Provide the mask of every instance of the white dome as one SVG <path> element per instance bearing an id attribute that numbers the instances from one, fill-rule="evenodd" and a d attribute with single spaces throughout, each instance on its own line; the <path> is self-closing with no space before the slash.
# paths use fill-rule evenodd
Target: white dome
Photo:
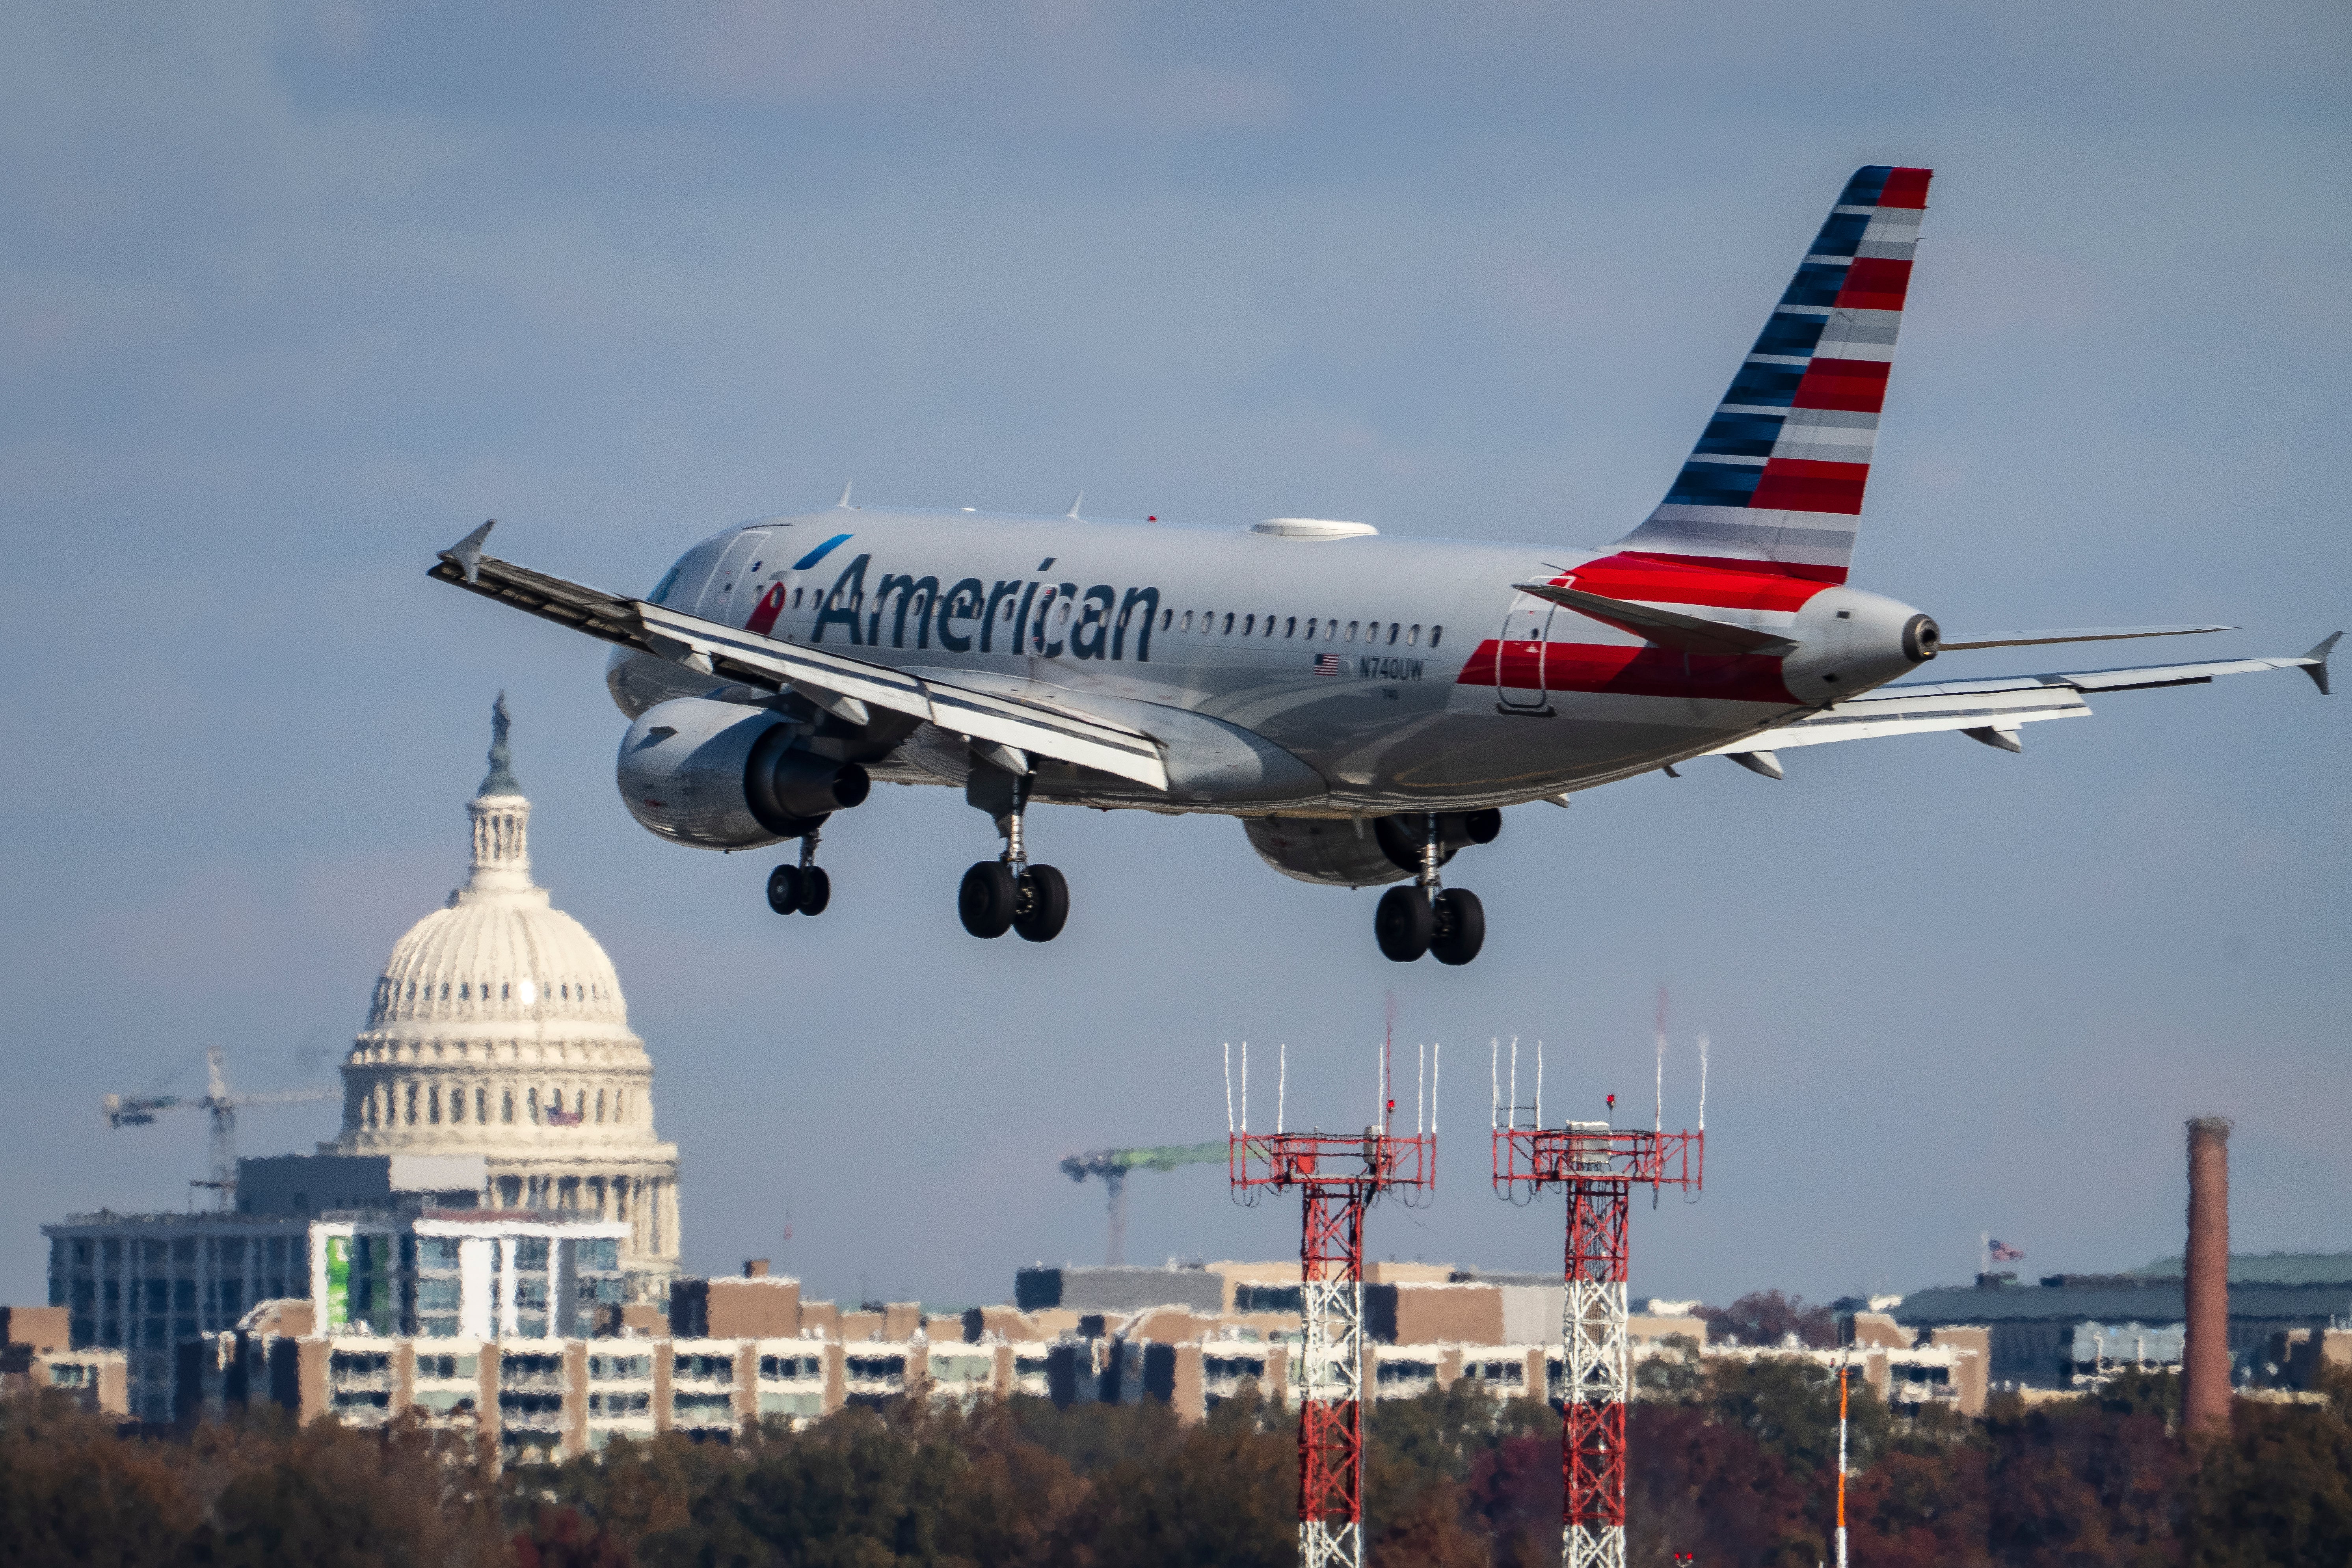
<path id="1" fill-rule="evenodd" d="M 613 964 L 590 932 L 571 916 L 551 907 L 549 892 L 530 883 L 526 835 L 530 804 L 520 795 L 478 797 L 467 808 L 475 820 L 475 857 L 469 881 L 451 894 L 445 907 L 417 922 L 397 942 L 377 984 L 366 1026 L 367 1036 L 385 1044 L 465 1036 L 637 1045 L 628 1029 L 625 1002 Z"/>
<path id="2" fill-rule="evenodd" d="M 485 1160 L 484 1205 L 628 1221 L 624 1263 L 646 1292 L 657 1298 L 677 1258 L 677 1150 L 655 1131 L 650 1058 L 628 1026 L 625 1001 L 612 963 L 595 939 L 531 880 L 527 836 L 530 806 L 509 769 L 503 697 L 495 710 L 490 773 L 468 807 L 473 851 L 467 880 L 395 943 L 344 1068 L 343 1130 L 322 1154 L 478 1154 Z"/>

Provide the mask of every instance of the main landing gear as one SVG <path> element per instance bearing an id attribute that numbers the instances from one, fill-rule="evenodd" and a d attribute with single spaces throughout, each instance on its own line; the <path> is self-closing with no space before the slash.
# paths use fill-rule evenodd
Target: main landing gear
<path id="1" fill-rule="evenodd" d="M 1030 785 L 1029 774 L 1016 776 L 991 768 L 979 768 L 967 785 L 967 800 L 975 806 L 991 811 L 1007 847 L 999 858 L 974 863 L 964 874 L 958 893 L 958 912 L 964 928 L 973 936 L 993 940 L 1011 931 L 1031 942 L 1050 942 L 1063 931 L 1070 910 L 1066 881 L 1056 868 L 1027 861 L 1023 828 Z"/>
<path id="2" fill-rule="evenodd" d="M 802 837 L 798 865 L 779 865 L 772 870 L 767 883 L 767 897 L 772 910 L 785 916 L 796 912 L 812 917 L 822 912 L 830 902 L 830 882 L 828 874 L 814 863 L 822 819 L 816 819 Z"/>
<path id="3" fill-rule="evenodd" d="M 1392 887 L 1382 895 L 1375 912 L 1375 934 L 1382 954 L 1399 963 L 1417 961 L 1426 953 L 1451 966 L 1469 963 L 1478 955 L 1485 939 L 1486 924 L 1480 900 L 1466 889 L 1441 889 L 1439 868 L 1446 856 L 1439 813 L 1426 814 L 1420 848 L 1421 866 L 1412 884 Z M 1482 812 L 1472 816 L 1471 842 L 1490 841 L 1499 818 L 1489 827 Z"/>

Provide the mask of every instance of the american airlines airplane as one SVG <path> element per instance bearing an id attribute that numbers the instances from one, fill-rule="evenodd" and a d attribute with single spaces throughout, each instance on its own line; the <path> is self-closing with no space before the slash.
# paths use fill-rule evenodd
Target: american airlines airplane
<path id="1" fill-rule="evenodd" d="M 2016 752 L 2022 724 L 2089 715 L 2089 694 L 2206 682 L 2220 675 L 2300 667 L 2325 694 L 2333 635 L 2305 655 L 1890 685 L 1941 655 L 1976 649 L 2229 631 L 2215 625 L 1943 636 L 1928 614 L 1848 584 L 1852 551 L 1931 172 L 1874 165 L 1852 176 L 1664 500 L 1627 535 L 1601 550 L 1385 536 L 1361 522 L 1279 517 L 1244 529 L 1091 518 L 852 506 L 786 513 L 727 529 L 688 550 L 642 598 L 598 591 L 484 554 L 488 522 L 438 556 L 432 576 L 614 643 L 605 680 L 630 723 L 618 752 L 618 790 L 640 825 L 682 846 L 735 851 L 800 841 L 767 883 L 775 911 L 816 915 L 831 897 L 815 849 L 828 818 L 866 801 L 872 780 L 955 786 L 992 818 L 1003 849 L 963 873 L 958 912 L 972 935 L 1052 941 L 1070 910 L 1066 879 L 1031 858 L 1024 815 L 1032 803 L 1231 816 L 1277 872 L 1337 888 L 1387 884 L 1373 922 L 1380 950 L 1391 960 L 1469 963 L 1486 935 L 1480 900 L 1442 878 L 1458 850 L 1497 838 L 1503 809 L 1716 755 L 1776 780 L 1791 748 L 1941 730 Z"/>

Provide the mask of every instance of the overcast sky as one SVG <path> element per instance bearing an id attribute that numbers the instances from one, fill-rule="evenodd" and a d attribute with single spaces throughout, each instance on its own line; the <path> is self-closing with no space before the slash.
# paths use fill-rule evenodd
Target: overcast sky
<path id="1" fill-rule="evenodd" d="M 951 911 L 957 877 L 996 841 L 953 792 L 886 789 L 826 835 L 834 910 L 780 921 L 760 897 L 772 854 L 719 858 L 657 843 L 620 808 L 599 646 L 425 581 L 434 551 L 495 515 L 502 554 L 596 584 L 642 592 L 684 546 L 730 521 L 834 499 L 1058 512 L 1082 486 L 1090 511 L 1241 526 L 1271 514 L 1362 518 L 1387 531 L 1587 545 L 1617 537 L 1654 504 L 1847 174 L 1866 162 L 1937 170 L 1854 578 L 1965 629 L 2222 620 L 2245 629 L 2186 644 L 1948 655 L 1937 677 L 2304 649 L 2352 617 L 2343 451 L 2352 16 L 2338 5 L 0 5 L 0 499 L 11 642 L 1 971 L 0 1300 L 43 1299 L 39 1222 L 89 1208 L 180 1207 L 205 1160 L 201 1116 L 108 1132 L 101 1093 L 199 1085 L 211 1042 L 249 1088 L 330 1082 L 391 944 L 460 879 L 492 694 L 509 690 L 540 879 L 609 949 L 655 1060 L 660 1131 L 681 1143 L 688 1267 L 779 1255 L 821 1295 L 1002 1300 L 1018 1263 L 1100 1257 L 1101 1194 L 1055 1172 L 1068 1149 L 1218 1136 L 1222 1042 L 1290 1043 L 1292 1120 L 1361 1125 L 1388 987 L 1403 1039 L 1445 1043 L 1442 1193 L 1428 1211 L 1376 1214 L 1370 1251 L 1507 1269 L 1558 1266 L 1559 1205 L 1514 1211 L 1487 1190 L 1486 1041 L 1546 1039 L 1548 1113 L 1648 1100 L 1656 989 L 1670 987 L 1669 1122 L 1693 1109 L 1695 1034 L 1714 1037 L 1707 1194 L 1634 1218 L 1635 1293 L 1897 1290 L 1965 1278 L 1988 1229 L 2046 1270 L 2131 1267 L 2180 1247 L 2184 1115 L 2232 1115 L 2238 1247 L 2352 1248 L 2346 931 L 2352 705 L 2289 673 L 2095 699 L 2095 721 L 2030 728 L 2022 757 L 1941 735 L 1790 752 L 1783 784 L 1715 761 L 1509 814 L 1502 837 L 1448 873 L 1485 899 L 1492 935 L 1475 966 L 1390 965 L 1371 944 L 1373 898 L 1282 879 L 1224 819 L 1040 811 L 1031 840 L 1073 883 L 1072 926 L 1050 947 L 967 938 Z M 1296 1250 L 1295 1206 L 1235 1209 L 1213 1167 L 1134 1180 L 1132 1256 L 1272 1257 Z M 248 1112 L 245 1152 L 301 1149 L 335 1131 L 332 1105 Z"/>

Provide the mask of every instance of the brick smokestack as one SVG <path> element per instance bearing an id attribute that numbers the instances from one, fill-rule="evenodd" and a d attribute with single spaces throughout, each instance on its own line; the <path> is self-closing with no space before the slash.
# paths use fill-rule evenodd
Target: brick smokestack
<path id="1" fill-rule="evenodd" d="M 2193 1433 L 2227 1433 L 2231 1396 L 2228 1288 L 2229 1237 L 2227 1142 L 2232 1126 L 2227 1118 L 2210 1116 L 2191 1119 L 2186 1123 L 2189 1168 L 2188 1234 L 2185 1257 L 2186 1337 L 2184 1354 L 2184 1430 Z"/>

